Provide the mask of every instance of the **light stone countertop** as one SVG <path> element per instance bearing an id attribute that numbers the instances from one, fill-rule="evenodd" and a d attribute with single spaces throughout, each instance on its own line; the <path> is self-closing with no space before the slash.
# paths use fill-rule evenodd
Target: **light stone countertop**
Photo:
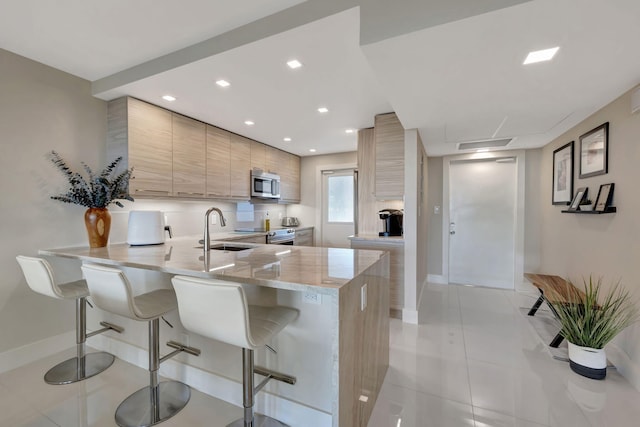
<path id="1" fill-rule="evenodd" d="M 161 245 L 139 246 L 131 246 L 125 243 L 114 244 L 103 248 L 78 247 L 43 249 L 38 252 L 42 255 L 56 256 L 109 265 L 130 267 L 207 278 L 215 278 L 275 288 L 330 293 L 340 288 L 375 264 L 386 253 L 381 251 L 334 248 L 235 243 L 234 245 L 252 248 L 244 251 L 228 251 L 212 250 L 208 252 L 208 261 L 202 248 L 198 246 L 198 235 L 172 239 Z M 225 241 L 212 241 L 223 245 Z"/>
<path id="2" fill-rule="evenodd" d="M 227 232 L 217 232 L 211 234 L 211 240 L 222 240 L 227 241 L 240 240 L 245 238 L 261 236 L 265 236 L 267 232 L 254 232 L 244 231 L 240 232 L 236 231 L 231 231 Z M 273 230 L 278 229 L 287 229 L 291 228 L 297 231 L 312 229 L 315 227 L 311 226 L 286 227 L 277 226 L 272 228 Z"/>
<path id="3" fill-rule="evenodd" d="M 377 234 L 355 234 L 357 235 L 352 235 L 348 237 L 349 240 L 356 241 L 367 241 L 381 243 L 396 244 L 400 244 L 404 243 L 404 236 L 380 236 Z"/>

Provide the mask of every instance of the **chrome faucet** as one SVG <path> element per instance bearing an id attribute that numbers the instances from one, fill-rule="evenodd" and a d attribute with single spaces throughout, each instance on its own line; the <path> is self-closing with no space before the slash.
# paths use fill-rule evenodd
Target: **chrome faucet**
<path id="1" fill-rule="evenodd" d="M 215 207 L 212 207 L 207 210 L 205 214 L 204 237 L 203 241 L 205 253 L 210 251 L 210 244 L 209 219 L 210 215 L 213 211 L 217 212 L 220 218 L 220 224 L 222 227 L 226 226 L 226 221 L 223 215 L 221 210 Z"/>

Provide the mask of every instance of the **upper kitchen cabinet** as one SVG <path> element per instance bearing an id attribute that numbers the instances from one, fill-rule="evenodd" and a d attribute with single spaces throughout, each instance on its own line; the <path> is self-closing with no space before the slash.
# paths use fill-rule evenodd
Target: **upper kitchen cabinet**
<path id="1" fill-rule="evenodd" d="M 231 134 L 230 149 L 230 194 L 233 199 L 249 200 L 251 187 L 250 181 L 251 159 L 251 147 L 252 141 L 239 135 Z"/>
<path id="2" fill-rule="evenodd" d="M 279 175 L 281 179 L 280 191 L 281 195 L 281 202 L 288 203 L 296 203 L 300 201 L 300 158 L 293 154 L 271 147 L 267 147 L 267 171 Z"/>
<path id="3" fill-rule="evenodd" d="M 205 198 L 206 155 L 206 125 L 196 120 L 173 113 L 172 117 L 173 123 L 173 196 L 185 198 Z"/>
<path id="4" fill-rule="evenodd" d="M 230 197 L 231 145 L 231 133 L 207 124 L 206 129 L 206 192 L 208 197 L 215 198 L 225 198 Z"/>
<path id="5" fill-rule="evenodd" d="M 374 137 L 375 141 L 375 194 L 377 199 L 388 199 L 399 200 L 403 199 L 404 193 L 404 130 L 395 113 L 380 114 L 375 117 Z"/>
<path id="6" fill-rule="evenodd" d="M 251 141 L 250 153 L 251 165 L 250 163 L 251 169 L 257 168 L 265 172 L 269 171 L 268 170 L 267 159 L 267 145 L 263 144 L 256 141 Z"/>
<path id="7" fill-rule="evenodd" d="M 123 167 L 134 168 L 133 179 L 130 184 L 130 193 L 134 196 L 171 196 L 173 191 L 172 112 L 163 109 L 129 97 L 112 100 L 108 105 L 108 134 L 107 151 L 110 158 L 123 156 Z"/>

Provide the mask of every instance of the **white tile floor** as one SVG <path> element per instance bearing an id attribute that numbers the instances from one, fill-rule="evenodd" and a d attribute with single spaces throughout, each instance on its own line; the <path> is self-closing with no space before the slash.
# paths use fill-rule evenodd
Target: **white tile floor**
<path id="1" fill-rule="evenodd" d="M 589 380 L 572 373 L 566 363 L 552 359 L 546 347 L 518 307 L 532 306 L 535 296 L 482 288 L 430 285 L 425 294 L 421 310 L 426 320 L 424 325 L 408 325 L 392 319 L 390 367 L 368 427 L 628 427 L 640 425 L 640 395 L 613 369 L 604 381 Z M 148 381 L 147 371 L 117 360 L 112 368 L 89 380 L 67 386 L 50 386 L 43 383 L 42 376 L 44 371 L 75 352 L 70 348 L 65 354 L 59 354 L 0 375 L 0 426 L 56 427 L 115 426 L 113 414 L 120 401 Z M 241 409 L 193 390 L 192 399 L 183 411 L 162 425 L 166 427 L 203 426 L 223 426 L 242 415 Z"/>

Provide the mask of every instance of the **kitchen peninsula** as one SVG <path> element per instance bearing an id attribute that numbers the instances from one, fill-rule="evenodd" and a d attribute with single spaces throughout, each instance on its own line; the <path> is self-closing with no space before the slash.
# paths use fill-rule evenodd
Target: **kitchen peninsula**
<path id="1" fill-rule="evenodd" d="M 233 243 L 236 248 L 242 246 L 249 249 L 231 251 L 217 250 L 203 251 L 194 238 L 179 238 L 162 245 L 136 247 L 118 243 L 104 248 L 75 247 L 41 250 L 40 254 L 151 272 L 155 275 L 166 276 L 166 280 L 159 280 L 161 287 L 170 286 L 170 277 L 177 274 L 225 280 L 243 283 L 251 303 L 274 303 L 297 307 L 301 316 L 286 329 L 277 343 L 278 356 L 265 353 L 258 355 L 257 362 L 298 377 L 296 386 L 273 384 L 265 388 L 270 400 L 268 406 L 263 402 L 265 393 L 258 394 L 258 411 L 275 411 L 274 415 L 292 425 L 346 427 L 366 426 L 388 367 L 389 345 L 389 254 L 380 251 Z M 221 377 L 235 376 L 234 381 L 240 382 L 239 359 L 237 369 L 226 366 L 207 366 L 221 361 L 221 354 L 206 354 L 208 344 L 193 335 L 190 345 L 203 345 L 203 357 L 183 363 L 211 371 Z M 297 418 L 296 407 L 310 408 L 317 413 L 306 419 Z M 240 359 L 239 353 L 225 353 L 224 358 Z M 224 398 L 224 393 L 206 391 L 215 397 Z M 217 246 L 232 243 L 219 241 L 211 244 Z M 176 378 L 189 383 L 188 378 Z"/>

